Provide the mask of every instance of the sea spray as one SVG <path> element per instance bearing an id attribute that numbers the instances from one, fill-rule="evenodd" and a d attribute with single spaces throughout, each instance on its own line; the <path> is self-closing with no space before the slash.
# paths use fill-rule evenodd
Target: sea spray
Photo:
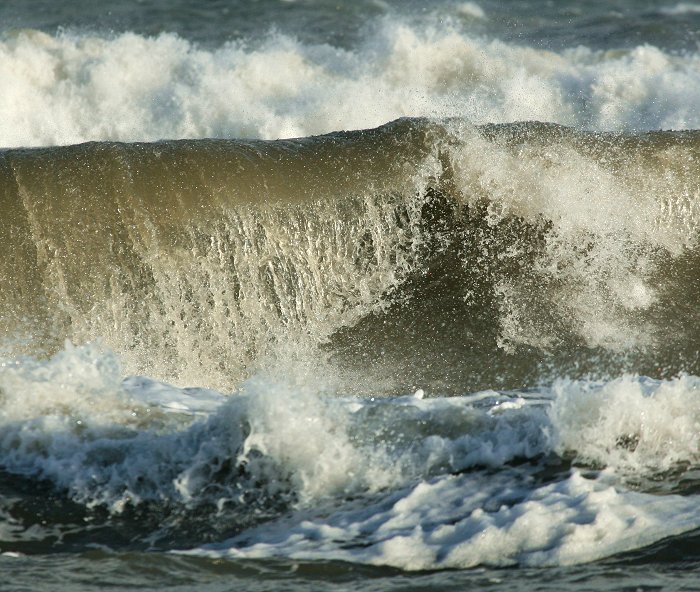
<path id="1" fill-rule="evenodd" d="M 0 101 L 5 116 L 0 127 L 0 147 L 63 145 L 91 141 L 149 141 L 190 138 L 288 138 L 375 127 L 402 116 L 462 117 L 479 124 L 534 120 L 603 131 L 634 131 L 664 129 L 691 129 L 700 127 L 697 111 L 699 79 L 696 53 L 676 53 L 645 44 L 617 52 L 582 47 L 551 51 L 485 38 L 450 20 L 420 25 L 391 18 L 375 27 L 375 33 L 353 48 L 344 49 L 321 43 L 306 44 L 281 32 L 262 33 L 256 41 L 236 40 L 206 48 L 168 32 L 152 37 L 127 32 L 106 37 L 66 31 L 53 35 L 31 30 L 15 31 L 0 38 L 0 76 L 7 88 Z"/>

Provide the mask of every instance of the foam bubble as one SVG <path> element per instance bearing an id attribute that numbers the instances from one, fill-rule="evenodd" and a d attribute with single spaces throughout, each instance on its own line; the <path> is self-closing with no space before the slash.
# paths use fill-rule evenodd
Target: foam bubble
<path id="1" fill-rule="evenodd" d="M 9 472 L 48 480 L 74 500 L 90 506 L 103 505 L 119 512 L 128 503 L 171 495 L 173 475 L 181 470 L 183 458 L 193 456 L 193 440 L 178 436 L 179 430 L 189 427 L 198 415 L 192 408 L 201 410 L 201 393 L 188 394 L 186 390 L 172 389 L 164 408 L 157 405 L 163 401 L 165 385 L 144 379 L 132 379 L 125 387 L 117 359 L 114 354 L 93 344 L 79 347 L 67 343 L 64 349 L 48 360 L 20 359 L 3 361 L 0 367 L 0 421 L 3 427 L 0 448 L 3 469 Z M 180 404 L 173 410 L 174 391 L 178 391 Z"/>
<path id="2" fill-rule="evenodd" d="M 3 422 L 20 422 L 43 416 L 78 421 L 81 416 L 88 415 L 94 418 L 101 418 L 108 423 L 128 418 L 128 401 L 123 404 L 119 401 L 121 374 L 120 364 L 116 356 L 108 352 L 101 352 L 99 345 L 93 344 L 75 348 L 70 342 L 66 342 L 64 348 L 48 362 L 29 358 L 20 359 L 6 358 L 0 359 L 0 416 Z"/>
<path id="3" fill-rule="evenodd" d="M 441 445 L 452 461 L 434 464 L 436 456 L 411 454 L 403 447 L 401 455 L 410 457 L 414 478 L 357 505 L 306 506 L 283 522 L 272 522 L 252 528 L 228 540 L 187 552 L 208 557 L 253 558 L 283 557 L 294 560 L 332 560 L 391 566 L 407 570 L 461 569 L 479 566 L 546 566 L 578 564 L 633 550 L 699 527 L 700 519 L 695 498 L 676 495 L 656 495 L 628 489 L 620 475 L 651 476 L 679 462 L 698 463 L 697 418 L 687 410 L 696 406 L 698 379 L 692 376 L 666 382 L 626 377 L 606 383 L 561 380 L 552 388 L 549 399 L 508 398 L 491 390 L 468 397 L 427 400 L 409 396 L 376 406 L 368 404 L 352 407 L 365 426 L 379 410 L 392 413 L 380 416 L 383 422 L 401 416 L 401 428 L 407 430 L 415 416 L 441 430 L 442 444 L 436 433 L 422 442 L 435 452 Z M 583 473 L 578 468 L 543 483 L 536 476 L 535 465 L 509 467 L 507 460 L 555 450 L 564 456 L 573 450 L 581 462 L 593 462 L 608 469 Z M 489 455 L 498 439 L 509 453 Z M 450 417 L 459 436 L 446 439 Z M 478 470 L 483 463 L 499 468 L 498 472 Z M 539 445 L 522 448 L 526 440 L 536 441 L 539 433 Z M 472 470 L 448 475 L 446 468 L 458 469 Z M 441 466 L 440 472 L 431 477 L 430 467 Z M 496 430 L 484 429 L 487 416 Z M 408 439 L 416 441 L 416 432 L 411 432 Z M 409 416 L 397 412 L 411 409 Z"/>

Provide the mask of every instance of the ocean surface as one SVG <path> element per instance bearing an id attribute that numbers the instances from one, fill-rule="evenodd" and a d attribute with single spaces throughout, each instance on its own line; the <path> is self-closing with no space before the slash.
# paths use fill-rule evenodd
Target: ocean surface
<path id="1" fill-rule="evenodd" d="M 555 1 L 271 0 L 2 0 L 0 15 L 0 591 L 176 590 L 182 592 L 297 590 L 700 590 L 700 2 L 624 0 Z"/>

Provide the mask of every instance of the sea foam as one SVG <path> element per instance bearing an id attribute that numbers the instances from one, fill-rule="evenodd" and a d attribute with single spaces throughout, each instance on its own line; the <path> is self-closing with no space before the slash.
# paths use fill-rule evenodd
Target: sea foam
<path id="1" fill-rule="evenodd" d="M 172 34 L 146 37 L 131 33 L 108 36 L 63 33 L 53 36 L 31 30 L 6 34 L 0 42 L 0 78 L 6 90 L 0 98 L 4 118 L 0 126 L 0 147 L 70 144 L 92 140 L 147 141 L 169 138 L 237 137 L 272 139 L 304 136 L 340 130 L 374 127 L 402 116 L 463 116 L 478 124 L 532 119 L 601 130 L 683 129 L 700 127 L 700 114 L 692 107 L 700 101 L 699 54 L 673 55 L 649 45 L 618 51 L 602 51 L 579 48 L 551 52 L 469 34 L 449 24 L 421 29 L 388 16 L 372 35 L 352 50 L 323 45 L 306 45 L 284 34 L 272 33 L 250 44 L 232 42 L 213 48 L 204 48 Z M 477 5 L 464 4 L 473 14 Z"/>
<path id="2" fill-rule="evenodd" d="M 346 398 L 290 382 L 270 369 L 242 385 L 237 393 L 227 396 L 208 391 L 181 389 L 134 376 L 120 383 L 113 355 L 93 346 L 67 347 L 51 360 L 6 362 L 0 373 L 4 471 L 50 482 L 55 491 L 88 508 L 105 508 L 115 516 L 146 503 L 181 514 L 206 508 L 215 522 L 228 522 L 235 536 L 188 551 L 199 556 L 243 558 L 282 557 L 297 560 L 339 560 L 416 570 L 472 567 L 478 565 L 563 565 L 590 561 L 633 549 L 700 527 L 696 500 L 670 492 L 661 496 L 644 491 L 644 477 L 652 484 L 660 472 L 697 463 L 697 441 L 686 437 L 696 426 L 697 377 L 658 381 L 632 376 L 606 382 L 560 381 L 552 387 L 517 393 L 486 391 L 458 397 L 405 396 L 390 398 Z M 50 383 L 63 394 L 58 398 L 44 388 Z M 560 460 L 548 468 L 546 459 L 555 453 Z M 562 463 L 565 458 L 574 459 L 571 469 Z"/>

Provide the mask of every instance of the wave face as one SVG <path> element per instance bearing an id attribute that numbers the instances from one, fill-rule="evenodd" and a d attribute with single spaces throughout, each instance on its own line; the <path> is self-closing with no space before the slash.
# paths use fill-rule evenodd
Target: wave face
<path id="1" fill-rule="evenodd" d="M 698 257 L 696 230 L 700 213 L 698 162 L 699 140 L 695 132 L 663 132 L 634 135 L 590 134 L 538 123 L 475 127 L 462 121 L 403 120 L 372 130 L 285 141 L 184 141 L 149 144 L 90 143 L 73 147 L 7 151 L 2 155 L 3 241 L 14 256 L 2 259 L 3 332 L 6 350 L 34 355 L 56 351 L 67 338 L 77 344 L 99 339 L 122 356 L 128 372 L 229 390 L 272 356 L 327 360 L 337 373 L 365 366 L 370 356 L 371 390 L 394 369 L 397 378 L 385 388 L 433 387 L 456 393 L 494 385 L 515 386 L 539 379 L 544 372 L 606 375 L 624 370 L 659 376 L 698 371 L 696 354 Z M 347 389 L 363 388 L 350 377 Z"/>

